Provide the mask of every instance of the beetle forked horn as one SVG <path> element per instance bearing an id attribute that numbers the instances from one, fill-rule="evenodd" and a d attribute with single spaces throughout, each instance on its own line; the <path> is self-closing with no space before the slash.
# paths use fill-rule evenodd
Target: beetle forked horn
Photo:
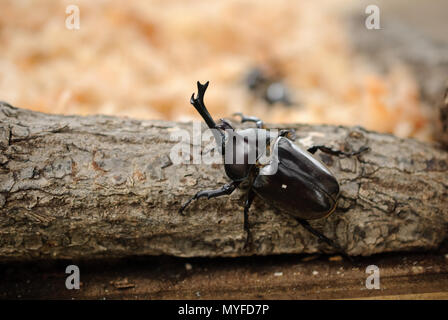
<path id="1" fill-rule="evenodd" d="M 202 117 L 208 126 L 208 127 L 212 129 L 216 128 L 216 124 L 215 122 L 209 113 L 204 103 L 204 98 L 205 92 L 209 84 L 208 80 L 204 85 L 199 82 L 197 82 L 198 92 L 196 99 L 195 96 L 194 92 L 191 97 L 190 102 L 192 104 Z"/>
<path id="2" fill-rule="evenodd" d="M 209 84 L 208 80 L 205 84 L 201 84 L 199 81 L 197 82 L 198 92 L 196 99 L 194 92 L 191 97 L 190 102 L 200 114 L 206 123 L 209 128 L 212 129 L 214 137 L 216 141 L 218 149 L 222 154 L 224 150 L 223 144 L 224 142 L 224 136 L 222 132 L 215 130 L 218 128 L 215 122 L 209 113 L 204 103 L 204 98 L 205 92 Z"/>

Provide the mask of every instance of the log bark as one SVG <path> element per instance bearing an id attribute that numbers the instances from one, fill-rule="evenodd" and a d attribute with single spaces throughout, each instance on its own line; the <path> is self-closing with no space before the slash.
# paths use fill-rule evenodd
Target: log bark
<path id="1" fill-rule="evenodd" d="M 305 231 L 292 217 L 273 208 L 259 199 L 255 199 L 249 218 L 253 240 L 249 249 L 243 249 L 246 236 L 243 226 L 244 193 L 236 191 L 231 196 L 209 200 L 201 199 L 193 203 L 184 216 L 178 214 L 179 205 L 200 190 L 218 188 L 228 181 L 221 165 L 189 164 L 174 164 L 170 157 L 172 147 L 180 142 L 170 137 L 181 130 L 192 131 L 192 124 L 161 121 L 147 121 L 105 116 L 69 116 L 51 115 L 15 108 L 5 103 L 0 104 L 0 260 L 111 258 L 140 255 L 207 256 L 235 256 L 323 252 L 330 253 L 335 251 Z M 358 127 L 298 125 L 271 127 L 296 129 L 297 143 L 305 146 L 325 144 L 335 149 L 356 150 L 367 144 L 372 150 L 353 158 L 338 157 L 317 152 L 316 157 L 326 163 L 341 183 L 341 196 L 336 212 L 327 218 L 310 222 L 313 226 L 340 244 L 351 255 L 370 255 L 381 252 L 435 249 L 448 236 L 448 153 L 430 144 L 367 131 Z"/>

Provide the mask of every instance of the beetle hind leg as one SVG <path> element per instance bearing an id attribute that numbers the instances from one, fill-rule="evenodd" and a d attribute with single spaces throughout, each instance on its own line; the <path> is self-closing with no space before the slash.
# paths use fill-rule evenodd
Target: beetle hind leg
<path id="1" fill-rule="evenodd" d="M 242 113 L 241 114 L 240 112 L 232 114 L 235 116 L 240 116 L 241 118 L 241 123 L 248 122 L 252 122 L 256 123 L 256 127 L 260 129 L 262 129 L 264 125 L 263 121 L 260 119 L 256 117 L 252 116 L 246 116 Z"/>
<path id="2" fill-rule="evenodd" d="M 209 199 L 219 197 L 225 195 L 230 195 L 236 188 L 236 183 L 232 182 L 233 183 L 226 184 L 219 189 L 215 190 L 205 190 L 197 192 L 194 196 L 187 201 L 179 210 L 179 213 L 182 214 L 183 212 L 187 207 L 193 200 L 196 200 L 202 197 L 206 197 Z"/>
<path id="3" fill-rule="evenodd" d="M 297 221 L 308 231 L 319 238 L 321 240 L 325 242 L 332 247 L 338 250 L 339 253 L 348 259 L 348 260 L 353 261 L 353 259 L 345 253 L 344 249 L 339 245 L 332 240 L 328 238 L 324 235 L 315 229 L 310 225 L 308 221 L 302 219 L 296 218 Z"/>
<path id="4" fill-rule="evenodd" d="M 313 146 L 306 150 L 312 154 L 313 154 L 318 150 L 319 150 L 325 153 L 338 156 L 342 155 L 348 157 L 358 155 L 366 151 L 370 150 L 370 148 L 365 146 L 361 147 L 358 151 L 350 152 L 346 152 L 339 150 L 334 150 L 329 147 L 321 145 L 317 145 L 319 146 Z"/>

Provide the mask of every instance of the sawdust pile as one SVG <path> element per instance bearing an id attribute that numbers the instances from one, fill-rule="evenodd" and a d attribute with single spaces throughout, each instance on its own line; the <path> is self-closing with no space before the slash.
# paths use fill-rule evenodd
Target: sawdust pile
<path id="1" fill-rule="evenodd" d="M 181 120 L 199 119 L 189 104 L 189 97 L 196 89 L 195 80 L 211 81 L 205 102 L 216 119 L 238 111 L 259 116 L 269 122 L 295 122 L 361 125 L 370 129 L 429 140 L 431 132 L 413 75 L 402 64 L 382 75 L 374 69 L 368 63 L 351 50 L 343 24 L 340 3 L 333 1 L 185 1 L 55 1 L 51 0 L 31 1 L 8 0 L 0 3 L 0 99 L 17 106 L 46 112 L 70 114 L 109 114 L 143 118 Z M 248 90 L 244 78 L 253 67 L 258 67 L 267 75 L 280 79 L 289 91 L 292 102 L 291 106 L 271 105 Z M 80 30 L 70 30 L 65 27 L 66 7 L 70 4 L 77 4 L 80 10 Z"/>

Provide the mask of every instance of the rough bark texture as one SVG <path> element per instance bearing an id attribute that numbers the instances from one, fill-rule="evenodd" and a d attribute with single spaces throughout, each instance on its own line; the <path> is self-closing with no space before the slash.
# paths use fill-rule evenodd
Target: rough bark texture
<path id="1" fill-rule="evenodd" d="M 335 252 L 332 248 L 318 241 L 289 216 L 256 199 L 249 215 L 253 241 L 249 250 L 243 250 L 246 235 L 243 228 L 243 195 L 239 190 L 230 196 L 211 200 L 201 199 L 193 203 L 182 217 L 177 211 L 180 205 L 199 190 L 219 187 L 228 181 L 220 165 L 174 164 L 170 159 L 170 150 L 179 141 L 171 141 L 170 135 L 181 130 L 191 131 L 192 125 L 160 121 L 144 121 L 103 116 L 86 117 L 49 115 L 15 108 L 0 102 L 0 260 L 67 258 L 123 257 L 132 255 L 225 256 L 262 255 L 288 253 Z M 448 153 L 417 141 L 367 131 L 363 129 L 330 126 L 292 125 L 298 131 L 296 143 L 304 145 L 325 144 L 335 149 L 356 150 L 367 144 L 372 150 L 352 159 L 317 152 L 316 156 L 329 166 L 341 183 L 341 197 L 336 212 L 326 219 L 313 221 L 312 225 L 339 243 L 352 255 L 369 255 L 381 252 L 436 248 L 448 235 Z"/>

